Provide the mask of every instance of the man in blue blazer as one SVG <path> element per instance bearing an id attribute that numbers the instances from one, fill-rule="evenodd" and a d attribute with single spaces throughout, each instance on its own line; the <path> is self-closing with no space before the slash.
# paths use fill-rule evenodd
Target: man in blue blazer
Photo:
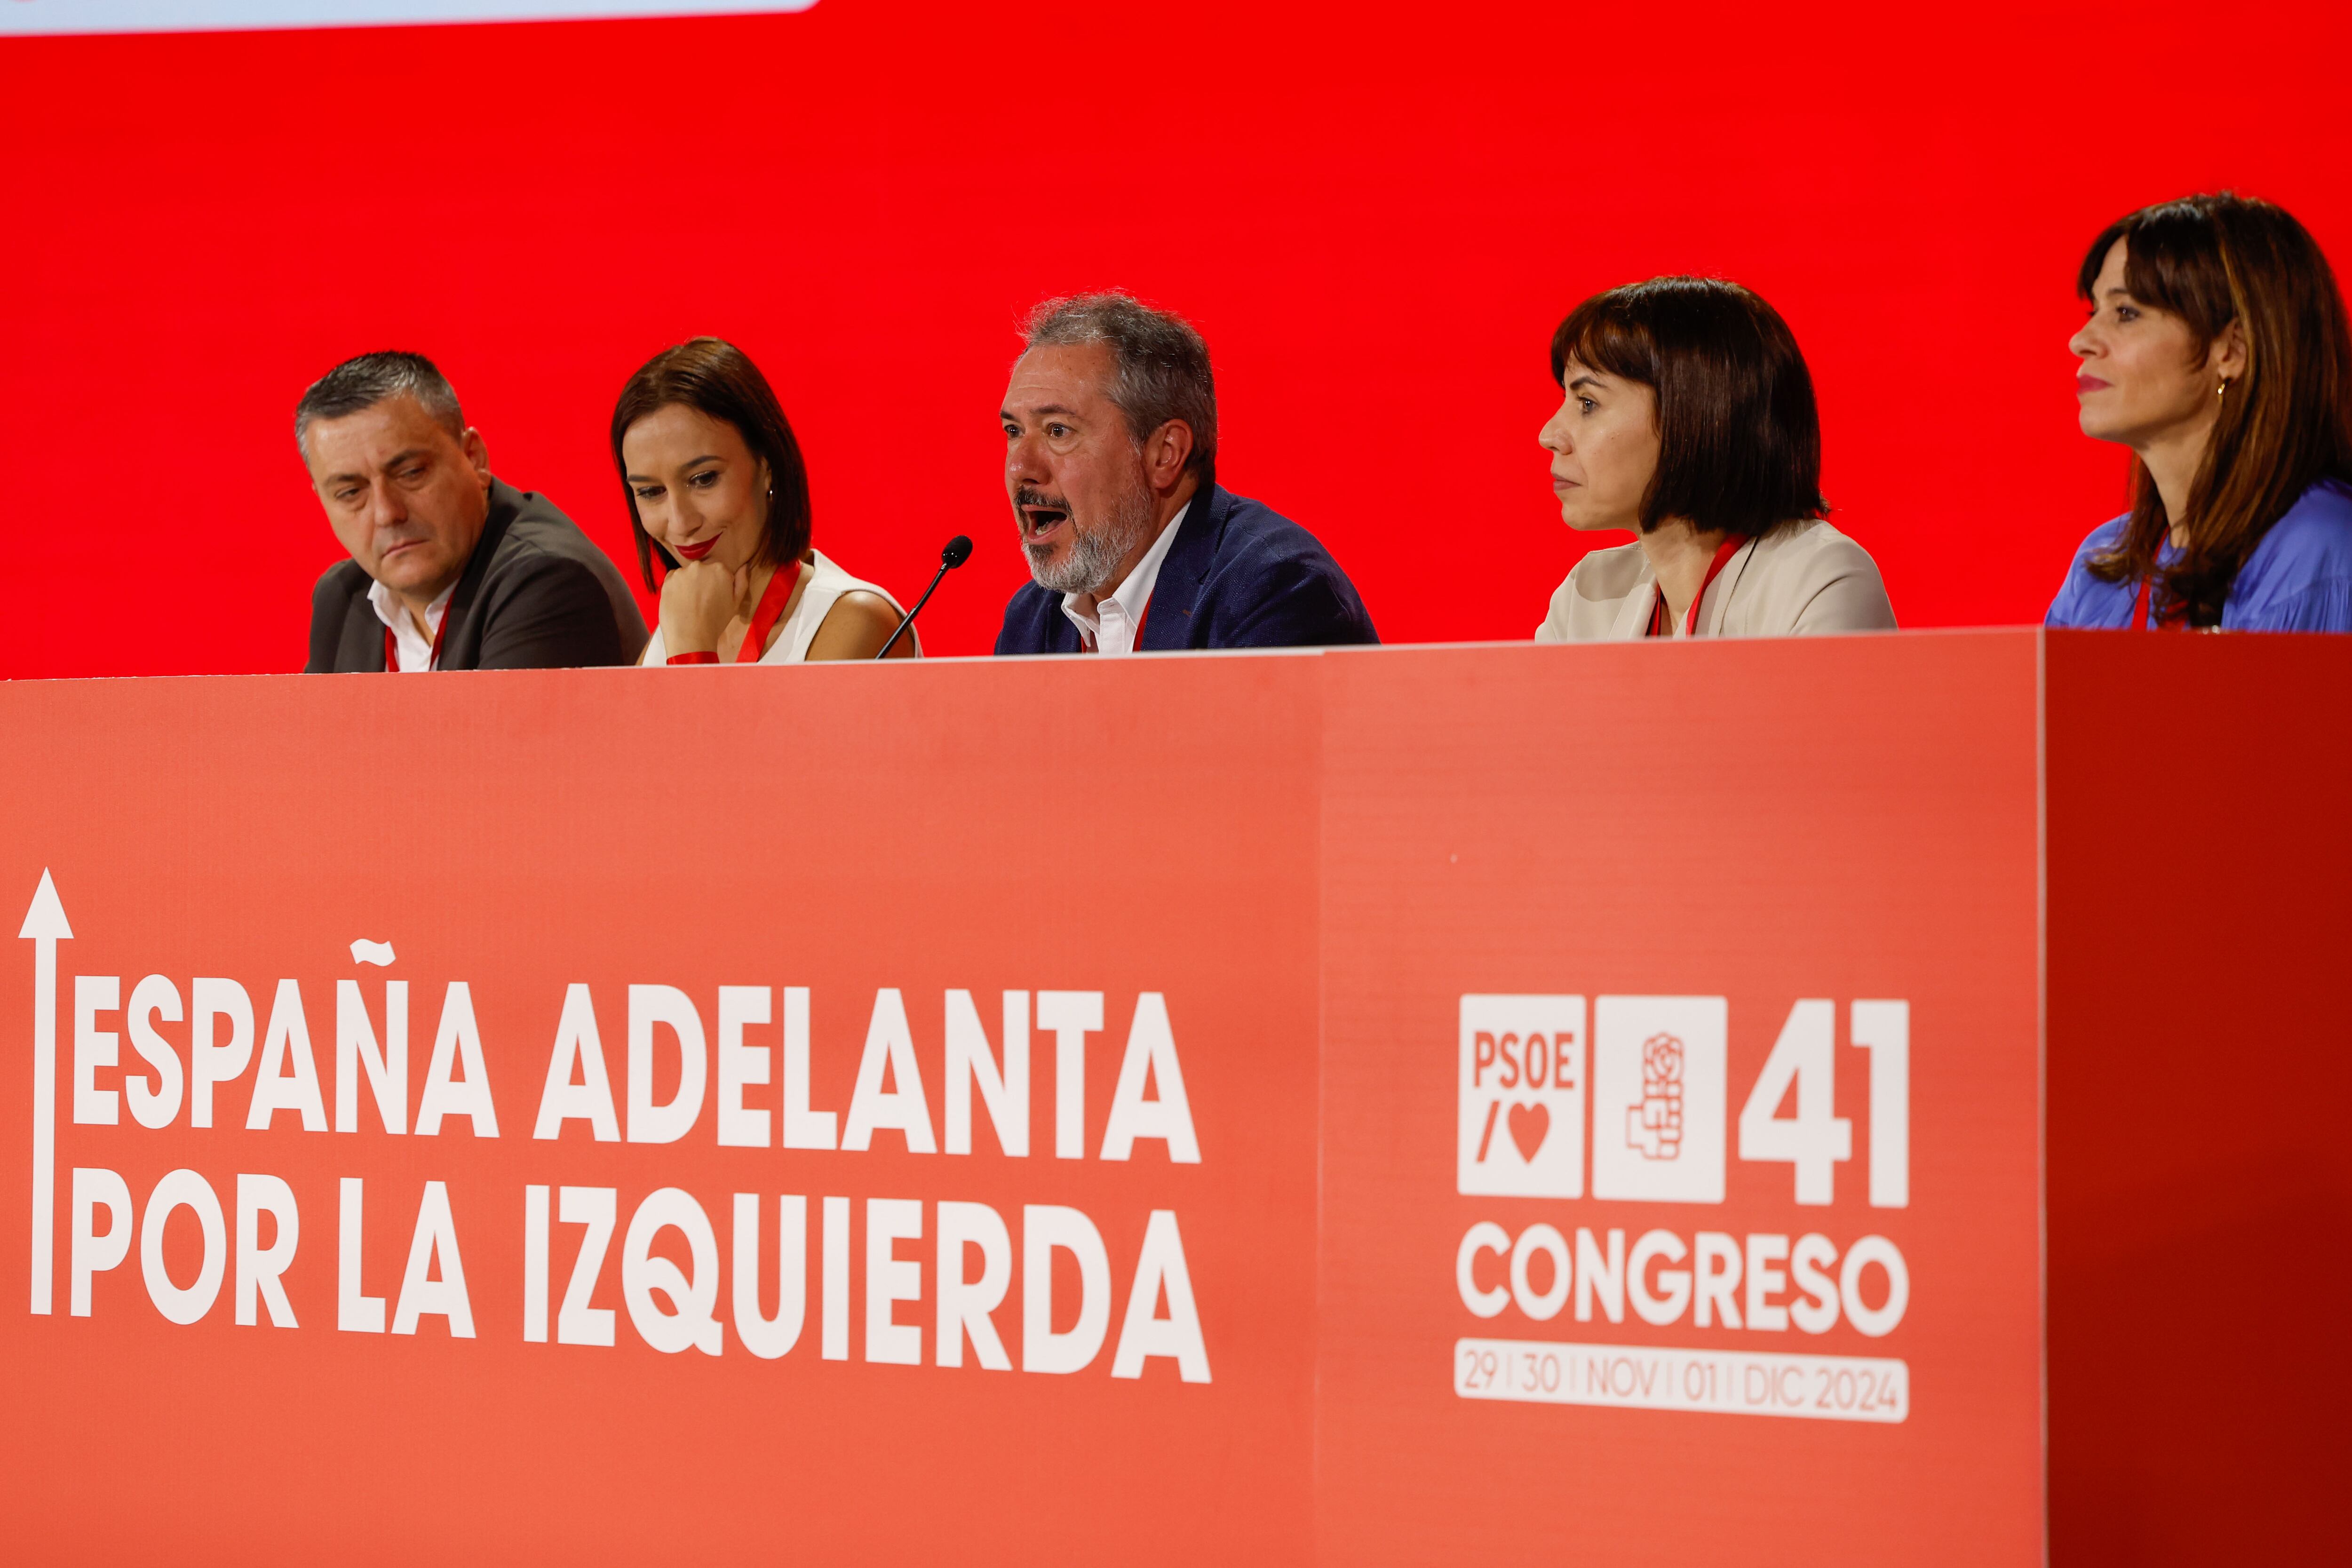
<path id="1" fill-rule="evenodd" d="M 998 655 L 1375 644 L 1378 634 L 1348 577 L 1312 534 L 1256 501 L 1234 496 L 1215 484 L 1216 410 L 1208 351 L 1198 332 L 1180 318 L 1116 292 L 1047 302 L 1033 315 L 1001 416 L 1007 438 L 1006 485 L 1033 580 L 1010 601 L 994 650 Z"/>

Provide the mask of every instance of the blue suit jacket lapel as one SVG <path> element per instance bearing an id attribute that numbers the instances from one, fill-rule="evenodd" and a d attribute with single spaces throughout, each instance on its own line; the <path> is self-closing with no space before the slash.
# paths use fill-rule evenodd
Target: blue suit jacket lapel
<path id="1" fill-rule="evenodd" d="M 1045 591 L 1043 613 L 1045 617 L 1044 651 L 1055 654 L 1084 652 L 1084 646 L 1076 627 L 1063 612 L 1061 594 Z"/>
<path id="2" fill-rule="evenodd" d="M 1139 651 L 1182 649 L 1193 646 L 1192 631 L 1232 500 L 1212 479 L 1195 496 L 1160 566 Z"/>

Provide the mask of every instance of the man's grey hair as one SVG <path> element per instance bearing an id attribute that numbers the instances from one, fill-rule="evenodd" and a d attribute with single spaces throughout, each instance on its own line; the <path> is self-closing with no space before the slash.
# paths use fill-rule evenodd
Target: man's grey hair
<path id="1" fill-rule="evenodd" d="M 313 424 L 353 415 L 399 395 L 411 396 L 455 437 L 462 440 L 466 426 L 458 400 L 448 380 L 428 358 L 412 352 L 378 352 L 346 360 L 310 385 L 298 403 L 294 423 L 298 447 L 308 459 L 307 436 Z"/>
<path id="2" fill-rule="evenodd" d="M 1147 437 L 1172 419 L 1189 426 L 1194 440 L 1186 468 L 1206 480 L 1213 477 L 1217 440 L 1215 393 L 1208 348 L 1200 333 L 1179 315 L 1145 305 L 1125 292 L 1114 291 L 1047 300 L 1032 311 L 1024 329 L 1024 349 L 1102 343 L 1111 351 L 1116 372 L 1107 395 L 1120 412 L 1139 450 Z"/>

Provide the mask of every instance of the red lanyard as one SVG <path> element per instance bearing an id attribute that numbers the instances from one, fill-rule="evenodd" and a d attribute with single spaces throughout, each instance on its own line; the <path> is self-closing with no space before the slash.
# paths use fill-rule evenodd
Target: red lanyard
<path id="1" fill-rule="evenodd" d="M 740 664 L 757 664 L 763 656 L 770 633 L 782 616 L 801 574 L 803 562 L 793 559 L 773 572 L 751 619 L 750 627 L 736 660 Z"/>
<path id="2" fill-rule="evenodd" d="M 453 616 L 454 606 L 453 603 L 445 606 L 440 623 L 436 629 L 426 668 L 427 672 L 436 668 L 442 643 Z M 384 629 L 384 668 L 390 672 L 400 672 L 397 636 L 389 625 Z M 401 613 L 408 613 L 404 604 Z"/>
<path id="3" fill-rule="evenodd" d="M 802 563 L 795 559 L 774 571 L 755 608 L 736 661 L 740 664 L 758 664 L 764 653 L 769 636 L 783 612 L 802 572 Z M 716 651 L 699 651 L 667 654 L 665 663 L 675 666 L 714 664 L 721 662 Z"/>
<path id="4" fill-rule="evenodd" d="M 1685 619 L 1685 635 L 1696 636 L 1701 606 L 1707 589 L 1735 553 L 1750 541 L 1745 536 L 1734 534 L 1727 537 L 1718 546 L 1697 593 L 1691 601 Z M 1649 637 L 1668 636 L 1665 619 L 1665 599 L 1661 586 L 1656 591 L 1652 615 L 1644 635 Z"/>
<path id="5" fill-rule="evenodd" d="M 2162 621 L 2151 622 L 2151 595 L 2153 574 L 2152 570 L 2139 581 L 2131 626 L 2133 629 L 2142 629 L 2178 630 L 2186 628 L 2185 619 L 2171 616 Z"/>

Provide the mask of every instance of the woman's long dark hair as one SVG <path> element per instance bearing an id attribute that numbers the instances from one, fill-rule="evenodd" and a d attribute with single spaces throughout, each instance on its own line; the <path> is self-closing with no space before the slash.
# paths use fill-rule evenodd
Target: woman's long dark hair
<path id="1" fill-rule="evenodd" d="M 648 535 L 638 514 L 633 488 L 628 483 L 622 443 L 629 426 L 665 405 L 681 405 L 733 426 L 753 455 L 766 462 L 771 482 L 763 539 L 752 560 L 773 567 L 802 555 L 809 546 L 813 528 L 806 468 L 793 432 L 769 384 L 754 363 L 734 345 L 716 337 L 700 337 L 665 351 L 643 365 L 622 388 L 612 419 L 610 435 L 614 461 L 622 478 L 641 571 L 648 588 L 658 590 L 653 562 L 657 552 L 666 570 L 676 570 L 677 560 Z"/>
<path id="2" fill-rule="evenodd" d="M 2312 484 L 2329 478 L 2352 481 L 2352 342 L 2336 279 L 2322 250 L 2303 226 L 2279 206 L 2224 192 L 2147 207 L 2110 225 L 2091 246 L 2078 275 L 2078 292 L 2090 300 L 2107 252 L 2119 238 L 2126 243 L 2125 283 L 2136 301 L 2173 313 L 2187 323 L 2206 354 L 2231 321 L 2239 321 L 2247 348 L 2247 369 L 2223 394 L 2220 415 L 2189 489 L 2184 519 L 2171 519 L 2145 464 L 2135 463 L 2133 508 L 2121 542 L 2088 563 L 2094 574 L 2109 582 L 2136 582 L 2153 572 L 2153 618 L 2216 626 L 2238 573 L 2264 535 Z M 2158 554 L 2177 521 L 2188 543 L 2169 567 L 2158 567 Z"/>

